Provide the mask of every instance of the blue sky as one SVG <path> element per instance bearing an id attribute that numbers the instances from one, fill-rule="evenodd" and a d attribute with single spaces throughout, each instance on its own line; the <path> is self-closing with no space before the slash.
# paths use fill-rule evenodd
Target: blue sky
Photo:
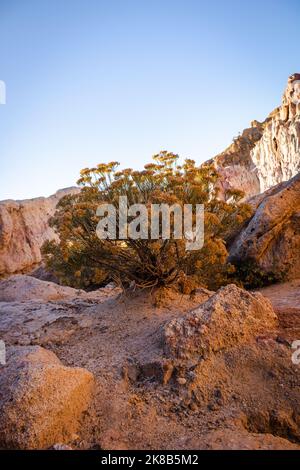
<path id="1" fill-rule="evenodd" d="M 270 111 L 280 103 L 281 95 L 289 75 L 300 70 L 299 40 L 300 0 L 218 0 L 214 1 L 188 0 L 133 0 L 0 0 L 0 79 L 6 82 L 8 103 L 0 106 L 0 199 L 12 198 L 19 199 L 51 194 L 60 188 L 74 185 L 81 168 L 113 160 L 119 161 L 123 167 L 141 168 L 158 150 L 167 149 L 202 162 L 224 149 L 238 133 L 254 119 L 263 120 Z"/>

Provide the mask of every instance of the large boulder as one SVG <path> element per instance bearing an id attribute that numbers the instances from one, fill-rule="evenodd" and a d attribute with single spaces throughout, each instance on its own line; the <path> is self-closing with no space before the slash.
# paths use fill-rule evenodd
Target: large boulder
<path id="1" fill-rule="evenodd" d="M 236 188 L 244 191 L 247 197 L 252 197 L 283 181 L 287 181 L 300 171 L 300 104 L 295 100 L 296 92 L 299 86 L 300 74 L 296 73 L 289 77 L 287 87 L 284 93 L 281 106 L 272 111 L 265 121 L 261 123 L 255 120 L 251 123 L 251 127 L 245 130 L 235 138 L 232 144 L 220 154 L 210 161 L 215 164 L 221 176 L 220 185 L 220 194 L 224 196 L 228 189 Z"/>
<path id="2" fill-rule="evenodd" d="M 33 344 L 44 346 L 51 344 L 62 344 L 69 340 L 73 334 L 85 331 L 90 328 L 96 327 L 97 321 L 89 312 L 94 303 L 98 305 L 103 302 L 111 295 L 112 289 L 108 287 L 89 292 L 75 289 L 50 282 L 42 281 L 26 275 L 14 275 L 0 282 L 0 338 L 8 344 L 28 345 Z"/>
<path id="3" fill-rule="evenodd" d="M 240 265 L 249 262 L 259 267 L 262 273 L 270 274 L 279 279 L 285 277 L 289 279 L 300 277 L 300 172 L 288 182 L 281 184 L 261 195 L 253 199 L 252 204 L 256 209 L 254 215 L 246 226 L 237 237 L 230 247 L 230 261 Z"/>
<path id="4" fill-rule="evenodd" d="M 65 286 L 61 286 L 55 283 L 40 280 L 30 276 L 18 274 L 19 275 L 14 275 L 0 282 L 0 302 L 16 302 L 14 301 L 22 302 L 30 300 L 35 300 L 50 301 L 62 299 L 71 299 L 81 294 L 84 294 L 84 291 Z"/>
<path id="5" fill-rule="evenodd" d="M 79 298 L 71 301 L 67 301 L 45 302 L 37 300 L 22 302 L 0 302 L 0 337 L 6 344 L 19 345 L 39 345 L 43 346 L 65 344 L 75 334 L 83 331 L 95 325 L 95 321 L 86 314 L 84 310 L 88 309 L 90 304 Z"/>
<path id="6" fill-rule="evenodd" d="M 171 320 L 166 326 L 164 331 L 167 354 L 177 359 L 188 359 L 195 357 L 206 360 L 210 355 L 242 344 L 267 331 L 277 327 L 277 317 L 269 300 L 264 297 L 259 293 L 251 293 L 232 285 L 228 285 L 219 290 L 202 305 L 185 316 Z"/>
<path id="7" fill-rule="evenodd" d="M 64 367 L 54 353 L 37 346 L 22 347 L 16 346 L 7 348 L 6 366 L 1 366 L 0 383 L 0 444 L 1 448 L 18 449 L 42 449 L 47 448 L 58 442 L 64 443 L 76 432 L 81 414 L 88 407 L 93 387 L 93 375 L 85 369 Z"/>
<path id="8" fill-rule="evenodd" d="M 43 197 L 21 201 L 7 200 L 0 202 L 0 276 L 30 269 L 31 268 L 41 262 L 41 255 L 40 248 L 45 241 L 58 238 L 48 223 L 49 218 L 54 214 L 56 206 L 60 199 L 66 195 L 78 192 L 79 188 L 74 187 L 57 191 L 55 194 L 47 198 Z"/>

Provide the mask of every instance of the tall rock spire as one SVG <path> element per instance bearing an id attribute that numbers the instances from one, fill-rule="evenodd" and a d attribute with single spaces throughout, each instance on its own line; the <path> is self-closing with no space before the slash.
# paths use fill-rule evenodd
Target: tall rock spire
<path id="1" fill-rule="evenodd" d="M 263 123 L 253 121 L 250 128 L 245 130 L 226 150 L 217 156 L 213 160 L 221 175 L 221 193 L 225 194 L 226 190 L 230 188 L 242 189 L 248 197 L 262 192 L 283 181 L 287 181 L 300 171 L 300 73 L 295 73 L 289 77 L 287 87 L 284 93 L 281 106 L 274 110 Z"/>

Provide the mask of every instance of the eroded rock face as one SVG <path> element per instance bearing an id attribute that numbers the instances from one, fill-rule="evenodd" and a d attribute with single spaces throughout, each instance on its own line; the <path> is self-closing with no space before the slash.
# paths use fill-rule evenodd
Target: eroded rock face
<path id="1" fill-rule="evenodd" d="M 49 218 L 54 214 L 57 203 L 63 196 L 78 192 L 79 188 L 69 188 L 58 191 L 52 196 L 45 198 L 44 197 L 21 201 L 8 200 L 0 202 L 0 276 L 25 270 L 40 262 L 41 258 L 40 248 L 45 241 L 55 239 L 56 235 L 48 223 Z"/>
<path id="2" fill-rule="evenodd" d="M 274 110 L 263 123 L 253 121 L 250 128 L 243 131 L 226 150 L 217 156 L 213 160 L 221 175 L 220 194 L 224 195 L 227 189 L 234 188 L 243 190 L 247 197 L 254 196 L 283 181 L 287 181 L 300 171 L 300 84 L 300 74 L 294 74 L 289 78 L 287 87 L 283 96 L 282 105 Z"/>
<path id="3" fill-rule="evenodd" d="M 225 350 L 246 342 L 258 335 L 277 326 L 277 318 L 270 301 L 258 293 L 250 293 L 232 284 L 220 289 L 208 300 L 198 308 L 183 317 L 172 320 L 165 328 L 165 340 L 167 353 L 175 358 L 184 359 L 195 357 L 206 359 L 212 354 Z"/>
<path id="4" fill-rule="evenodd" d="M 35 300 L 22 302 L 0 302 L 0 337 L 8 345 L 40 345 L 44 347 L 48 347 L 54 344 L 64 344 L 72 338 L 78 331 L 82 331 L 87 326 L 92 326 L 77 312 L 86 307 L 84 302 L 62 301 L 50 302 L 36 301 Z"/>
<path id="5" fill-rule="evenodd" d="M 253 205 L 257 210 L 248 224 L 237 237 L 230 249 L 230 260 L 235 263 L 254 262 L 264 273 L 273 273 L 280 277 L 282 276 L 288 279 L 294 279 L 300 276 L 300 173 L 286 183 L 281 184 L 253 200 Z"/>
<path id="6" fill-rule="evenodd" d="M 0 282 L 0 339 L 4 340 L 7 345 L 38 345 L 46 347 L 53 344 L 63 344 L 70 340 L 78 331 L 83 334 L 91 328 L 99 327 L 97 320 L 88 314 L 89 308 L 95 304 L 100 305 L 110 294 L 111 288 L 104 288 L 91 292 L 87 292 L 36 279 L 25 275 L 15 275 Z"/>
<path id="7" fill-rule="evenodd" d="M 51 301 L 61 299 L 71 299 L 81 294 L 84 294 L 84 291 L 65 286 L 61 286 L 55 283 L 40 280 L 30 276 L 18 274 L 19 275 L 14 275 L 0 282 L 0 302 L 22 302 L 35 299 L 33 300 Z"/>
<path id="8" fill-rule="evenodd" d="M 93 375 L 85 369 L 64 367 L 55 354 L 38 346 L 23 347 L 19 346 L 7 347 L 7 366 L 1 366 L 0 383 L 0 446 L 5 448 L 30 449 L 42 449 L 47 448 L 58 442 L 64 442 L 77 428 L 79 418 L 88 405 L 90 400 L 93 386 Z"/>
<path id="9" fill-rule="evenodd" d="M 20 447 L 29 440 L 35 449 L 38 445 L 60 449 L 135 449 L 277 449 L 296 448 L 300 441 L 299 366 L 291 361 L 291 345 L 299 331 L 298 297 L 299 292 L 298 283 L 292 282 L 287 296 L 287 286 L 276 286 L 276 300 L 273 292 L 267 292 L 279 317 L 279 324 L 274 330 L 274 321 L 269 302 L 261 297 L 231 286 L 217 294 L 201 289 L 192 297 L 173 292 L 169 293 L 164 306 L 154 307 L 146 292 L 135 293 L 126 299 L 119 296 L 120 290 L 109 287 L 56 300 L 15 300 L 0 303 L 0 337 L 6 344 L 10 380 L 25 391 L 15 396 L 7 383 L 3 389 L 0 379 L 0 400 L 12 397 L 16 406 L 16 412 L 9 408 L 8 433 L 3 443 L 6 447 Z M 70 405 L 78 404 L 73 378 L 66 379 L 60 369 L 75 370 L 61 366 L 56 356 L 65 364 L 87 368 L 93 373 L 96 380 L 91 403 L 82 415 L 77 430 L 68 438 L 74 423 L 69 426 L 69 415 L 77 422 L 77 415 L 65 407 L 64 397 L 70 396 Z M 178 337 L 168 355 L 164 349 L 165 330 L 176 319 L 192 318 L 191 312 L 199 311 L 203 303 L 208 329 L 199 343 L 199 331 L 195 325 L 179 321 Z M 29 417 L 27 421 L 22 419 L 17 429 L 17 441 L 11 441 L 13 423 L 27 412 Z M 44 430 L 40 410 L 42 406 L 50 441 L 44 441 Z M 201 347 L 212 346 L 205 358 L 199 354 L 198 343 Z M 28 282 L 28 296 L 33 292 L 30 278 L 24 275 L 24 283 Z M 61 436 L 53 432 L 63 424 L 65 430 Z M 280 298 L 290 299 L 288 305 L 278 304 Z M 214 336 L 214 321 L 222 321 Z M 182 359 L 178 358 L 176 344 L 184 354 Z M 39 282 L 41 292 L 46 292 L 48 283 L 44 282 L 45 290 Z M 84 381 L 81 391 L 84 397 L 87 389 Z M 46 404 L 37 400 L 44 396 L 48 397 Z M 52 382 L 52 370 L 55 370 L 56 384 Z M 48 390 L 39 392 L 44 383 Z M 64 387 L 71 380 L 71 390 Z M 18 275 L 12 278 L 18 286 Z M 0 377 L 6 369 L 0 368 Z M 54 356 L 43 348 L 53 351 Z M 55 412 L 59 408 L 59 419 Z"/>

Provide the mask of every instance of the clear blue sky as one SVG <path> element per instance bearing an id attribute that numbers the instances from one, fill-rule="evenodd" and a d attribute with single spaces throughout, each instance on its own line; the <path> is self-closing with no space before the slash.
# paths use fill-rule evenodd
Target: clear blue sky
<path id="1" fill-rule="evenodd" d="M 288 76 L 300 70 L 299 38 L 300 0 L 194 0 L 119 0 L 0 0 L 0 79 L 7 83 L 7 104 L 0 107 L 0 198 L 25 198 L 51 194 L 57 189 L 75 184 L 80 168 L 117 159 L 124 167 L 140 167 L 161 149 L 167 149 L 201 162 L 223 150 L 240 131 L 256 118 L 262 120 L 279 103 Z"/>

